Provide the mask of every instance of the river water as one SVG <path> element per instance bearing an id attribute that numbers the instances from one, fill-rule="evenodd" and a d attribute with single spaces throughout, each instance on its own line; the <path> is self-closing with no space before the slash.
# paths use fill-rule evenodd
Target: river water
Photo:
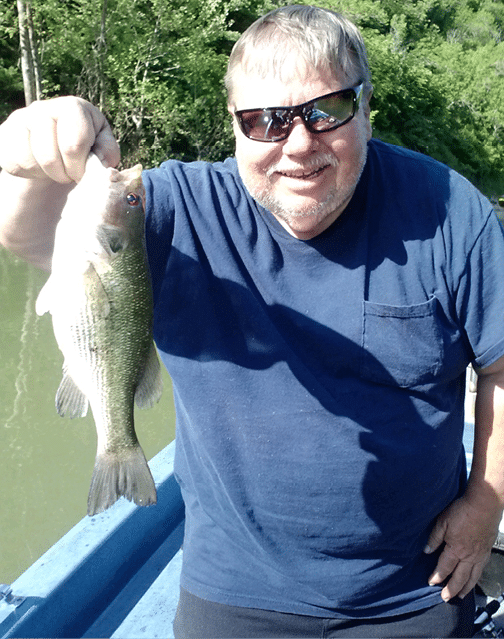
<path id="1" fill-rule="evenodd" d="M 86 505 L 96 448 L 96 433 L 91 415 L 73 420 L 62 418 L 55 411 L 54 398 L 61 379 L 62 356 L 56 344 L 49 314 L 39 317 L 35 313 L 35 300 L 48 275 L 26 264 L 0 247 L 0 486 L 0 583 L 9 584 L 86 514 Z M 151 458 L 174 438 L 175 422 L 170 379 L 163 367 L 164 392 L 159 404 L 149 410 L 135 411 L 136 431 L 147 458 Z"/>

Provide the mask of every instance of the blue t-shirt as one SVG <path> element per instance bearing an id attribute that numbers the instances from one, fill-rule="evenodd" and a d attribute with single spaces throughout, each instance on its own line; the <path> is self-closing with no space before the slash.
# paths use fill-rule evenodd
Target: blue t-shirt
<path id="1" fill-rule="evenodd" d="M 310 241 L 298 241 L 248 195 L 239 177 L 234 158 L 218 164 L 168 162 L 144 175 L 147 194 L 147 242 L 155 297 L 154 337 L 172 379 L 177 413 L 176 474 L 187 506 L 182 586 L 199 597 L 226 604 L 327 617 L 369 617 L 403 613 L 441 603 L 440 589 L 426 584 L 438 558 L 422 552 L 435 518 L 465 487 L 465 462 L 462 442 L 465 368 L 471 361 L 484 368 L 504 354 L 504 244 L 502 231 L 489 203 L 465 179 L 432 159 L 372 140 L 363 176 L 347 209 L 331 227 Z"/>

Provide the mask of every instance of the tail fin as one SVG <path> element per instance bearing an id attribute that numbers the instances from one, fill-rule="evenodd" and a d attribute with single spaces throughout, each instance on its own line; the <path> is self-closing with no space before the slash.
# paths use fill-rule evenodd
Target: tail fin
<path id="1" fill-rule="evenodd" d="M 108 453 L 97 455 L 88 498 L 88 515 L 92 516 L 105 510 L 123 496 L 141 506 L 151 505 L 157 502 L 156 488 L 146 460 L 141 447 L 138 445 L 116 453 Z"/>

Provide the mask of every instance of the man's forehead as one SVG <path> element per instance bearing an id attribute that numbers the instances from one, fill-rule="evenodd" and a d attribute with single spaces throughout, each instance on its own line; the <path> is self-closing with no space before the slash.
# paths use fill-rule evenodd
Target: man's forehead
<path id="1" fill-rule="evenodd" d="M 257 51 L 250 51 L 245 54 L 237 68 L 237 72 L 243 75 L 255 75 L 263 78 L 272 77 L 277 80 L 284 82 L 288 82 L 294 79 L 302 80 L 307 77 L 317 73 L 325 75 L 331 71 L 328 60 L 324 60 L 316 64 L 308 60 L 300 51 L 295 48 L 286 49 L 271 46 L 271 48 L 263 47 Z"/>
<path id="2" fill-rule="evenodd" d="M 296 66 L 295 61 L 290 61 L 288 66 L 281 70 L 271 69 L 269 73 L 260 72 L 256 69 L 245 69 L 239 66 L 234 74 L 233 91 L 233 98 L 234 106 L 238 109 L 253 108 L 261 106 L 277 106 L 301 103 L 318 96 L 347 87 L 349 83 L 342 72 L 337 76 L 333 73 L 311 67 L 305 63 Z"/>

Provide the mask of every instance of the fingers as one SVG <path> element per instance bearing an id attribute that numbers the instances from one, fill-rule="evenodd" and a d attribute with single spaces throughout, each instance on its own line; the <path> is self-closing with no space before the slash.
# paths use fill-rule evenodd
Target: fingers
<path id="1" fill-rule="evenodd" d="M 483 572 L 484 564 L 480 564 L 476 565 L 473 565 L 471 572 L 467 580 L 465 585 L 458 591 L 458 596 L 462 599 L 471 592 L 478 582 Z"/>
<path id="2" fill-rule="evenodd" d="M 96 135 L 92 150 L 99 158 L 106 167 L 117 167 L 121 159 L 119 146 L 108 122 L 104 116 L 102 120 L 95 121 L 97 114 L 102 115 L 100 111 L 92 113 Z"/>
<path id="3" fill-rule="evenodd" d="M 440 555 L 435 569 L 428 581 L 429 585 L 439 585 L 442 583 L 454 572 L 458 565 L 460 560 L 451 550 L 447 545 Z"/>
<path id="4" fill-rule="evenodd" d="M 25 122 L 27 113 L 27 109 L 22 109 L 14 111 L 0 127 L 0 166 L 8 173 L 22 177 L 35 177 L 39 178 L 44 177 L 44 173 L 38 165 L 31 151 L 29 131 Z"/>
<path id="5" fill-rule="evenodd" d="M 437 520 L 432 530 L 428 540 L 427 544 L 424 549 L 425 554 L 430 554 L 434 552 L 441 546 L 444 541 L 445 536 L 447 527 L 447 523 L 441 515 Z"/>
<path id="6" fill-rule="evenodd" d="M 450 575 L 452 576 L 441 592 L 441 597 L 446 601 L 460 594 L 469 581 L 472 573 L 473 564 L 466 562 L 461 562 L 448 546 L 446 546 L 440 556 L 435 570 L 428 580 L 429 586 L 442 585 Z"/>
<path id="7" fill-rule="evenodd" d="M 441 596 L 444 601 L 448 601 L 457 596 L 462 599 L 474 588 L 482 574 L 483 564 L 473 564 L 469 562 L 460 562 L 453 571 L 449 580 L 443 588 L 441 592 Z M 439 575 L 435 573 L 435 578 L 428 581 L 432 586 L 443 582 L 444 580 L 439 581 Z"/>
<path id="8" fill-rule="evenodd" d="M 85 163 L 91 149 L 96 153 L 103 163 L 109 166 L 116 166 L 120 159 L 120 151 L 107 120 L 99 110 L 87 101 L 72 96 L 45 101 L 35 102 L 27 108 L 14 112 L 0 128 L 0 164 L 7 171 L 15 175 L 32 178 L 47 178 L 60 183 L 78 182 L 84 173 Z"/>
<path id="9" fill-rule="evenodd" d="M 68 139 L 58 139 L 58 121 L 60 114 L 55 110 L 56 102 L 46 103 L 37 102 L 27 108 L 25 119 L 28 138 L 29 150 L 36 164 L 46 177 L 60 183 L 68 183 L 73 181 L 66 171 L 60 150 L 60 144 L 63 148 L 69 141 Z"/>
<path id="10" fill-rule="evenodd" d="M 435 570 L 430 577 L 428 581 L 429 585 L 440 585 L 450 578 L 440 593 L 443 600 L 448 601 L 456 596 L 463 598 L 472 590 L 481 576 L 484 567 L 488 558 L 487 554 L 482 561 L 476 561 L 473 559 L 461 560 L 455 553 L 447 544 L 440 556 Z"/>
<path id="11" fill-rule="evenodd" d="M 99 157 L 110 165 L 116 166 L 120 158 L 119 149 L 106 118 L 100 111 L 86 101 L 72 98 L 63 98 L 48 102 L 41 102 L 38 109 L 33 109 L 29 123 L 31 150 L 38 164 L 51 179 L 64 183 L 72 181 L 78 182 L 84 173 L 86 160 L 92 148 Z"/>

